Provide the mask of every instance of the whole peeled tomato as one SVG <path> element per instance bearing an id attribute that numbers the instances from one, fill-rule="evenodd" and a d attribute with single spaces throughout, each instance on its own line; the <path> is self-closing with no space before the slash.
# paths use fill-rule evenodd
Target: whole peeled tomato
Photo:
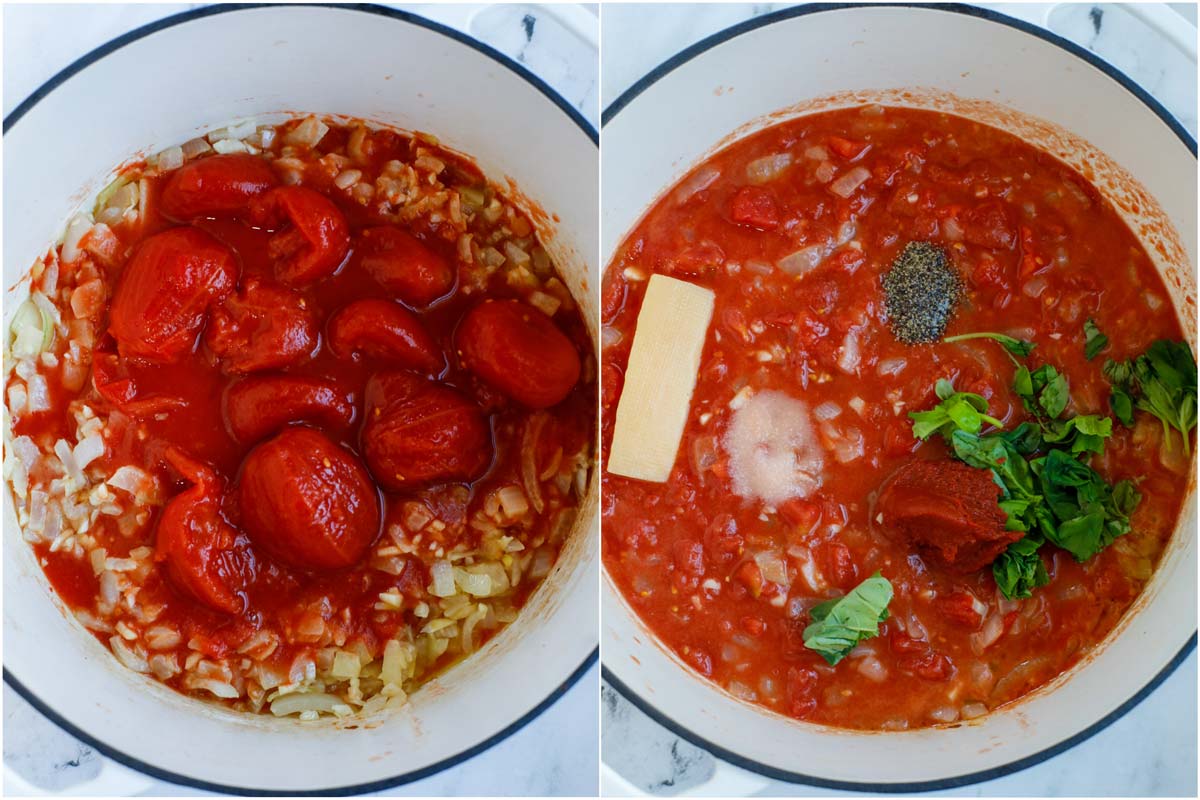
<path id="1" fill-rule="evenodd" d="M 374 375 L 367 383 L 362 437 L 364 455 L 375 479 L 384 487 L 396 491 L 427 484 L 471 480 L 480 476 L 492 461 L 492 443 L 488 422 L 476 405 L 453 389 L 439 385 L 408 372 L 387 372 Z"/>
<path id="2" fill-rule="evenodd" d="M 350 394 L 333 382 L 325 379 L 295 375 L 279 374 L 250 376 L 234 383 L 225 391 L 223 407 L 227 428 L 235 440 L 243 444 L 260 440 L 294 422 L 305 421 L 329 429 L 344 429 L 350 426 L 354 418 L 355 408 Z"/>
<path id="3" fill-rule="evenodd" d="M 581 369 L 579 355 L 571 342 L 545 314 L 530 305 L 514 300 L 488 300 L 475 307 L 464 317 L 455 334 L 456 348 L 465 366 L 489 384 L 527 407 L 537 409 L 555 405 L 564 399 L 578 381 Z"/>
<path id="4" fill-rule="evenodd" d="M 241 374 L 270 369 L 280 369 L 308 360 L 316 349 L 319 333 L 316 317 L 302 296 L 295 292 L 254 278 L 247 278 L 238 294 L 232 295 L 214 309 L 204 337 L 207 345 L 220 360 L 223 372 Z"/>
<path id="5" fill-rule="evenodd" d="M 215 610 L 231 614 L 241 613 L 245 605 L 245 589 L 252 578 L 253 558 L 243 536 L 221 515 L 222 482 L 212 468 L 173 448 L 166 453 L 167 461 L 193 485 L 168 501 L 159 517 L 156 527 L 156 559 L 165 563 L 168 576 L 174 585 L 197 601 Z"/>
<path id="6" fill-rule="evenodd" d="M 159 362 L 173 362 L 192 350 L 210 309 L 235 290 L 239 270 L 233 251 L 207 233 L 192 227 L 176 227 L 146 238 L 135 252 L 122 273 L 112 300 L 110 330 L 123 357 L 136 357 Z"/>
<path id="7" fill-rule="evenodd" d="M 454 288 L 455 272 L 450 262 L 415 236 L 392 226 L 381 226 L 363 230 L 357 246 L 362 267 L 390 294 L 407 304 L 418 308 L 426 306 L 448 294 Z"/>
<path id="8" fill-rule="evenodd" d="M 243 461 L 239 485 L 242 524 L 254 543 L 279 561 L 307 570 L 334 570 L 355 564 L 362 558 L 379 534 L 381 513 L 379 496 L 365 469 L 357 458 L 321 433 L 307 428 L 293 427 L 257 446 Z"/>
<path id="9" fill-rule="evenodd" d="M 335 273 L 345 259 L 349 249 L 349 228 L 344 216 L 334 203 L 319 192 L 303 186 L 285 186 L 270 190 L 253 201 L 250 208 L 251 222 L 274 231 L 269 243 L 269 254 L 274 261 L 276 277 L 286 285 L 298 288 L 312 284 Z"/>
<path id="10" fill-rule="evenodd" d="M 170 173 L 161 192 L 159 206 L 165 217 L 180 221 L 188 221 L 196 218 L 239 214 L 245 212 L 254 198 L 278 184 L 278 180 L 269 163 L 261 157 L 244 153 L 209 156 L 193 160 Z"/>
<path id="11" fill-rule="evenodd" d="M 419 318 L 412 312 L 395 302 L 377 299 L 362 299 L 344 306 L 332 315 L 327 326 L 329 348 L 340 359 L 351 359 L 357 355 L 375 360 L 390 362 L 397 366 L 419 370 L 435 375 L 441 372 L 445 364 L 445 358 L 439 346 L 424 328 Z"/>

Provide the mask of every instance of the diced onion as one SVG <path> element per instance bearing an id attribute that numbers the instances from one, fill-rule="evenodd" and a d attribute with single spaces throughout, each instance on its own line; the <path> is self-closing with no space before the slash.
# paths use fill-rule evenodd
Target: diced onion
<path id="1" fill-rule="evenodd" d="M 746 168 L 746 178 L 752 183 L 759 184 L 768 182 L 781 176 L 792 164 L 793 158 L 790 153 L 784 152 L 761 157 L 749 163 Z"/>
<path id="2" fill-rule="evenodd" d="M 844 432 L 835 442 L 833 453 L 835 459 L 840 463 L 850 463 L 863 457 L 865 451 L 863 434 L 858 428 L 851 428 Z"/>
<path id="3" fill-rule="evenodd" d="M 468 572 L 460 568 L 454 568 L 454 580 L 465 593 L 478 597 L 488 597 L 492 592 L 492 583 L 490 577 L 484 574 L 479 574 Z"/>
<path id="4" fill-rule="evenodd" d="M 855 374 L 861 360 L 858 329 L 852 328 L 846 335 L 842 345 L 839 349 L 838 365 L 839 369 L 848 374 Z"/>
<path id="5" fill-rule="evenodd" d="M 135 672 L 144 673 L 149 672 L 149 665 L 145 658 L 129 648 L 120 636 L 112 636 L 109 641 L 110 646 L 114 654 L 121 663 Z M 236 692 L 233 696 L 237 696 Z"/>
<path id="6" fill-rule="evenodd" d="M 718 446 L 717 436 L 712 435 L 701 435 L 693 438 L 690 450 L 691 464 L 695 476 L 701 477 L 716 463 Z"/>
<path id="7" fill-rule="evenodd" d="M 788 274 L 795 276 L 803 276 L 820 265 L 828 254 L 825 245 L 810 245 L 781 258 L 775 263 L 778 268 Z"/>
<path id="8" fill-rule="evenodd" d="M 28 397 L 25 385 L 18 378 L 9 386 L 7 394 L 9 412 L 15 414 L 21 414 L 25 409 L 27 403 Z"/>
<path id="9" fill-rule="evenodd" d="M 857 224 L 853 221 L 845 221 L 839 227 L 836 242 L 837 247 L 843 245 L 851 241 L 854 237 L 857 231 Z"/>
<path id="10" fill-rule="evenodd" d="M 343 700 L 336 696 L 323 693 L 297 693 L 293 692 L 276 698 L 270 705 L 271 713 L 276 716 L 285 716 L 309 711 L 333 713 L 334 707 L 343 704 Z"/>
<path id="11" fill-rule="evenodd" d="M 678 188 L 675 193 L 675 199 L 678 204 L 685 203 L 698 193 L 712 185 L 720 176 L 720 170 L 710 165 L 705 165 L 686 179 Z"/>
<path id="12" fill-rule="evenodd" d="M 32 469 L 40 455 L 40 451 L 38 447 L 29 436 L 22 435 L 12 440 L 11 445 L 13 451 L 27 471 Z"/>
<path id="13" fill-rule="evenodd" d="M 539 412 L 528 419 L 524 428 L 521 446 L 521 468 L 522 482 L 529 502 L 537 513 L 541 514 L 545 507 L 540 485 L 536 460 L 541 434 L 546 423 L 549 418 L 547 414 Z"/>
<path id="14" fill-rule="evenodd" d="M 220 139 L 212 143 L 213 149 L 219 154 L 247 153 L 251 150 L 248 145 L 241 141 L 236 139 Z"/>
<path id="15" fill-rule="evenodd" d="M 869 178 L 871 173 L 866 167 L 856 166 L 842 175 L 830 185 L 830 191 L 843 198 L 848 198 Z"/>
<path id="16" fill-rule="evenodd" d="M 31 297 L 19 306 L 11 324 L 12 340 L 11 351 L 14 358 L 21 359 L 32 358 L 48 348 L 53 341 L 54 329 L 52 319 Z"/>
<path id="17" fill-rule="evenodd" d="M 535 290 L 528 295 L 527 299 L 529 303 L 537 308 L 548 316 L 553 316 L 561 306 L 561 302 L 558 298 L 544 292 Z"/>
<path id="18" fill-rule="evenodd" d="M 814 145 L 807 148 L 803 154 L 805 158 L 821 162 L 829 160 L 829 154 L 826 148 L 821 145 Z"/>
<path id="19" fill-rule="evenodd" d="M 203 137 L 198 137 L 184 143 L 181 147 L 185 159 L 190 159 L 211 151 L 211 146 Z"/>
<path id="20" fill-rule="evenodd" d="M 27 379 L 28 407 L 29 412 L 39 412 L 49 410 L 51 406 L 50 402 L 48 385 L 45 377 L 38 372 Z"/>
<path id="21" fill-rule="evenodd" d="M 842 408 L 837 404 L 831 401 L 825 401 L 818 405 L 813 410 L 813 414 L 819 421 L 827 421 L 835 419 L 842 414 Z"/>
<path id="22" fill-rule="evenodd" d="M 519 487 L 510 485 L 497 490 L 497 499 L 504 514 L 511 519 L 522 516 L 528 512 L 529 504 L 523 491 Z"/>
<path id="23" fill-rule="evenodd" d="M 315 117 L 309 116 L 287 134 L 284 140 L 286 144 L 304 147 L 315 147 L 330 129 L 323 123 Z"/>
<path id="24" fill-rule="evenodd" d="M 775 551 L 763 551 L 755 554 L 753 558 L 765 580 L 776 584 L 787 585 L 788 579 L 786 563 L 780 553 Z"/>
<path id="25" fill-rule="evenodd" d="M 361 659 L 356 653 L 340 650 L 335 653 L 332 665 L 330 669 L 330 675 L 335 678 L 346 680 L 358 677 L 361 671 Z"/>
<path id="26" fill-rule="evenodd" d="M 94 460 L 104 455 L 106 449 L 103 438 L 98 432 L 86 437 L 76 445 L 73 452 L 74 460 L 80 469 L 84 469 Z"/>
<path id="27" fill-rule="evenodd" d="M 869 655 L 858 660 L 856 667 L 859 673 L 866 677 L 873 682 L 880 683 L 886 680 L 888 676 L 888 670 L 876 656 Z"/>
<path id="28" fill-rule="evenodd" d="M 832 162 L 827 160 L 820 163 L 816 169 L 814 175 L 820 183 L 828 183 L 833 180 L 836 174 L 836 168 Z"/>
<path id="29" fill-rule="evenodd" d="M 64 263 L 72 263 L 77 259 L 81 251 L 79 244 L 83 237 L 92 227 L 92 220 L 83 215 L 75 215 L 68 224 L 64 236 L 61 258 Z"/>
<path id="30" fill-rule="evenodd" d="M 1000 638 L 1003 632 L 1003 614 L 995 613 L 985 621 L 982 631 L 969 635 L 968 640 L 972 651 L 977 655 L 982 654 Z"/>
<path id="31" fill-rule="evenodd" d="M 439 597 L 448 597 L 456 593 L 453 568 L 448 561 L 443 559 L 433 562 L 430 571 L 432 582 L 431 593 Z"/>
<path id="32" fill-rule="evenodd" d="M 907 360 L 901 357 L 880 360 L 876 367 L 877 374 L 881 376 L 892 376 L 897 375 L 903 371 L 907 365 Z"/>
<path id="33" fill-rule="evenodd" d="M 984 704 L 976 702 L 964 704 L 961 710 L 961 717 L 965 720 L 975 719 L 988 713 L 988 709 Z"/>
<path id="34" fill-rule="evenodd" d="M 405 676 L 406 668 L 409 658 L 403 645 L 398 640 L 389 640 L 385 646 L 384 655 L 381 667 L 380 678 L 386 685 L 390 684 L 398 687 L 402 685 Z"/>
<path id="35" fill-rule="evenodd" d="M 959 710 L 951 706 L 942 706 L 930 712 L 930 717 L 938 722 L 945 723 L 949 723 L 957 721 L 959 717 Z"/>
<path id="36" fill-rule="evenodd" d="M 1023 284 L 1022 288 L 1022 292 L 1029 297 L 1034 298 L 1040 297 L 1047 287 L 1047 281 L 1045 277 L 1040 275 L 1035 275 Z"/>
<path id="37" fill-rule="evenodd" d="M 207 136 L 209 141 L 215 143 L 226 140 L 241 140 L 253 135 L 256 131 L 256 123 L 252 120 L 248 120 L 239 124 L 211 131 Z"/>
<path id="38" fill-rule="evenodd" d="M 945 219 L 942 225 L 942 233 L 945 239 L 950 242 L 958 242 L 963 241 L 964 231 L 956 217 L 952 216 Z"/>
<path id="39" fill-rule="evenodd" d="M 522 248 L 511 241 L 507 240 L 503 243 L 504 254 L 509 262 L 517 266 L 528 266 L 531 261 L 531 257 L 529 253 Z"/>
<path id="40" fill-rule="evenodd" d="M 167 171 L 175 169 L 181 166 L 184 162 L 184 154 L 182 148 L 178 146 L 174 146 L 166 149 L 159 153 L 155 159 L 155 166 L 162 171 Z"/>

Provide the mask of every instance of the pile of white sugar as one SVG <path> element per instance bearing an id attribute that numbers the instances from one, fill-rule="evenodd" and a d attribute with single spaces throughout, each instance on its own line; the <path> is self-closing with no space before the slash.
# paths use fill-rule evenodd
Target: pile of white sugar
<path id="1" fill-rule="evenodd" d="M 823 454 L 804 403 L 781 391 L 762 391 L 753 395 L 733 412 L 731 423 L 724 437 L 723 445 L 729 456 L 729 470 L 735 493 L 744 498 L 757 498 L 766 504 L 777 505 L 795 497 L 804 498 L 820 487 L 823 467 Z"/>

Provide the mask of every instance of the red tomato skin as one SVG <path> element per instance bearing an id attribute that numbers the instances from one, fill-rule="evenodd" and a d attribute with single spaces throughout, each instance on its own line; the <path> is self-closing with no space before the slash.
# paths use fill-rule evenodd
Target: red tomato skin
<path id="1" fill-rule="evenodd" d="M 175 586 L 193 599 L 215 610 L 229 614 L 239 614 L 246 606 L 245 590 L 254 563 L 245 542 L 236 529 L 225 520 L 220 511 L 221 481 L 212 469 L 173 448 L 167 452 L 167 460 L 194 485 L 169 501 L 164 507 L 156 526 L 156 560 L 165 562 L 167 573 Z"/>
<path id="2" fill-rule="evenodd" d="M 318 343 L 319 329 L 315 316 L 298 293 L 248 277 L 238 294 L 229 296 L 221 305 L 214 308 L 205 333 L 205 344 L 220 358 L 223 371 L 229 374 L 245 374 L 262 370 L 281 369 L 307 360 L 312 357 Z"/>
<path id="3" fill-rule="evenodd" d="M 533 409 L 548 408 L 562 401 L 579 380 L 581 368 L 579 356 L 571 342 L 548 317 L 533 307 L 516 300 L 488 300 L 475 307 L 464 317 L 455 334 L 456 348 L 464 365 L 487 383 L 523 405 Z"/>
<path id="4" fill-rule="evenodd" d="M 245 212 L 253 199 L 278 184 L 278 180 L 269 163 L 260 157 L 249 154 L 225 154 L 196 159 L 171 172 L 165 183 L 159 199 L 159 207 L 164 216 L 177 221 L 188 221 L 197 218 L 240 214 Z"/>
<path id="5" fill-rule="evenodd" d="M 487 421 L 476 405 L 454 390 L 425 380 L 411 373 L 395 371 L 376 374 L 367 382 L 362 439 L 365 458 L 378 483 L 388 489 L 398 491 L 425 484 L 472 480 L 482 475 L 491 463 L 493 446 Z"/>
<path id="6" fill-rule="evenodd" d="M 110 331 L 117 342 L 120 355 L 164 363 L 175 362 L 192 350 L 211 307 L 232 293 L 237 282 L 239 270 L 233 251 L 208 234 L 193 227 L 178 227 L 153 235 L 142 242 L 123 271 L 112 300 L 110 315 Z"/>
<path id="7" fill-rule="evenodd" d="M 285 186 L 273 189 L 255 199 L 250 208 L 250 219 L 256 224 L 276 231 L 269 243 L 270 254 L 275 263 L 276 278 L 287 286 L 299 288 L 313 284 L 335 273 L 346 259 L 350 245 L 349 228 L 344 216 L 334 203 L 319 192 L 302 186 Z"/>
<path id="8" fill-rule="evenodd" d="M 243 443 L 257 441 L 280 430 L 290 423 L 302 421 L 333 429 L 346 429 L 354 422 L 355 408 L 349 395 L 334 383 L 323 379 L 289 375 L 268 375 L 245 378 L 231 385 L 224 395 L 224 411 L 226 426 L 236 441 Z"/>
<path id="9" fill-rule="evenodd" d="M 340 309 L 331 316 L 327 326 L 327 342 L 332 353 L 340 359 L 355 359 L 363 357 L 389 362 L 401 367 L 416 369 L 437 376 L 445 366 L 445 357 L 441 349 L 425 329 L 417 316 L 397 303 L 385 300 L 367 299 L 354 302 Z"/>
<path id="10" fill-rule="evenodd" d="M 734 196 L 731 206 L 731 216 L 736 223 L 765 231 L 773 230 L 779 226 L 779 213 L 777 203 L 769 190 L 758 186 L 743 186 Z"/>
<path id="11" fill-rule="evenodd" d="M 411 234 L 390 225 L 363 229 L 357 247 L 363 268 L 390 294 L 410 306 L 418 308 L 426 307 L 443 298 L 453 291 L 456 278 L 455 270 L 448 260 Z"/>
<path id="12" fill-rule="evenodd" d="M 324 435 L 310 428 L 292 427 L 256 447 L 245 459 L 240 472 L 239 491 L 242 524 L 255 544 L 280 561 L 306 570 L 329 571 L 351 566 L 364 556 L 379 534 L 381 518 L 380 496 L 360 460 Z"/>

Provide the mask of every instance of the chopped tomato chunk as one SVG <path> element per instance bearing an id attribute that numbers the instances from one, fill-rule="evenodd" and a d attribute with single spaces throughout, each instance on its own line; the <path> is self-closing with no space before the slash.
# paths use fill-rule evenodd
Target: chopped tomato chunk
<path id="1" fill-rule="evenodd" d="M 768 189 L 757 186 L 745 186 L 738 190 L 732 201 L 731 216 L 735 222 L 765 231 L 773 230 L 779 226 L 779 211 L 775 199 Z"/>

